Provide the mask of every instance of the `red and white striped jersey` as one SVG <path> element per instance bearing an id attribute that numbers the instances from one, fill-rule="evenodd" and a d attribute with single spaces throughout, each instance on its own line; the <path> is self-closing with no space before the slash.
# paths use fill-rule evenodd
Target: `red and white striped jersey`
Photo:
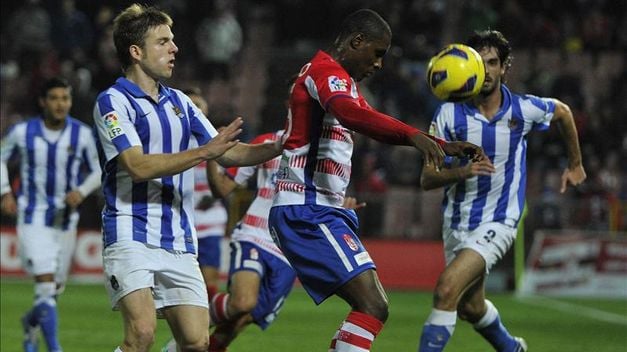
<path id="1" fill-rule="evenodd" d="M 220 199 L 215 199 L 212 194 L 211 190 L 208 183 L 206 172 L 206 162 L 203 162 L 194 167 L 195 186 L 194 184 L 194 202 L 195 206 L 194 215 L 194 223 L 198 238 L 202 238 L 212 236 L 223 236 L 225 232 L 228 218 L 227 210 Z"/>
<path id="2" fill-rule="evenodd" d="M 255 166 L 232 168 L 228 170 L 235 182 L 241 185 L 245 185 L 252 176 L 257 172 L 257 192 L 256 196 L 239 224 L 235 229 L 232 235 L 232 240 L 252 242 L 256 244 L 289 264 L 287 260 L 274 242 L 269 232 L 268 223 L 269 211 L 271 207 L 275 188 L 276 172 L 278 169 L 281 156 L 277 157 Z M 283 134 L 282 130 L 272 133 L 262 134 L 251 141 L 250 144 L 259 144 L 278 141 Z"/>
<path id="3" fill-rule="evenodd" d="M 273 205 L 278 206 L 282 205 L 315 204 L 341 208 L 351 175 L 351 158 L 353 150 L 353 136 L 354 132 L 343 126 L 327 109 L 328 105 L 333 99 L 341 96 L 354 99 L 355 103 L 367 109 L 372 109 L 360 93 L 355 82 L 344 69 L 333 58 L 323 51 L 319 51 L 301 70 L 295 82 L 290 96 L 287 126 L 283 140 L 284 148 L 276 183 L 276 194 Z"/>

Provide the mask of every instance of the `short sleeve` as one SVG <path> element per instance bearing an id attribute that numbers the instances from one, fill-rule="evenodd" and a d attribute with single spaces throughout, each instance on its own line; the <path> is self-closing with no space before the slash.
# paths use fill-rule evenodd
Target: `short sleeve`
<path id="1" fill-rule="evenodd" d="M 99 139 L 103 148 L 107 161 L 112 159 L 124 151 L 134 146 L 141 146 L 142 144 L 134 125 L 133 120 L 136 116 L 131 116 L 135 111 L 124 104 L 122 100 L 127 98 L 109 93 L 106 93 L 99 96 L 93 111 L 94 124 Z"/>

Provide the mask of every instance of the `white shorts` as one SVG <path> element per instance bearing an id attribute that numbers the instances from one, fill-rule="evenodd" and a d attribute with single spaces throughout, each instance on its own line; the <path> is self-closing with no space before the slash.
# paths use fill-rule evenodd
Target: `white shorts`
<path id="1" fill-rule="evenodd" d="M 484 223 L 472 231 L 463 230 L 445 229 L 443 234 L 445 257 L 447 266 L 455 258 L 457 253 L 463 249 L 468 248 L 473 250 L 481 255 L 485 261 L 486 265 L 486 274 L 490 272 L 491 267 L 499 261 L 510 248 L 517 234 L 517 229 L 513 227 L 497 222 Z"/>
<path id="2" fill-rule="evenodd" d="M 63 230 L 46 226 L 18 223 L 16 229 L 18 236 L 20 256 L 24 270 L 31 275 L 36 276 L 46 274 L 54 274 L 56 282 L 62 284 L 66 282 L 68 276 L 76 241 L 76 227 L 71 227 L 67 230 Z"/>
<path id="3" fill-rule="evenodd" d="M 151 288 L 155 305 L 158 310 L 164 307 L 180 305 L 192 305 L 208 308 L 208 298 L 205 284 L 195 254 L 167 250 L 135 241 L 125 241 L 111 244 L 103 250 L 103 263 L 106 289 L 109 295 L 112 308 L 117 310 L 119 300 L 131 292 L 144 288 Z"/>

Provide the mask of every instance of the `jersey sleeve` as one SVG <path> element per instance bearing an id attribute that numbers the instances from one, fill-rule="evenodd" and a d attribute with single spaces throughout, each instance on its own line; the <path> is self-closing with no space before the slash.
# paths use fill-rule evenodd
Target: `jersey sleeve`
<path id="1" fill-rule="evenodd" d="M 356 92 L 356 88 L 353 81 L 345 70 L 338 66 L 321 64 L 312 68 L 308 74 L 309 78 L 305 80 L 305 84 L 310 95 L 319 101 L 320 105 L 326 110 L 330 101 L 335 97 L 342 96 L 357 100 L 356 95 L 352 92 Z"/>
<path id="2" fill-rule="evenodd" d="M 125 97 L 121 93 L 115 94 L 110 91 L 100 95 L 97 99 L 93 112 L 94 124 L 107 161 L 111 160 L 124 151 L 132 147 L 142 145 L 141 141 L 135 129 L 134 122 L 137 117 L 135 110 L 131 108 Z"/>
<path id="3" fill-rule="evenodd" d="M 532 129 L 535 130 L 542 131 L 546 130 L 550 127 L 550 123 L 554 115 L 555 109 L 555 103 L 552 98 L 539 97 L 532 95 L 526 95 L 525 100 L 521 103 L 522 107 L 526 113 L 523 115 L 525 119 L 530 121 L 533 125 Z"/>
<path id="4" fill-rule="evenodd" d="M 78 190 L 82 195 L 87 196 L 100 186 L 101 178 L 101 168 L 100 168 L 96 146 L 95 138 L 91 131 L 88 127 L 83 127 L 81 133 L 81 141 L 83 141 L 83 145 L 82 160 L 88 169 L 89 173 L 82 183 L 78 186 Z"/>
<path id="5" fill-rule="evenodd" d="M 8 174 L 7 162 L 17 147 L 19 130 L 18 126 L 21 126 L 21 124 L 13 127 L 9 131 L 2 139 L 0 147 L 0 196 L 10 192 L 11 190 Z"/>
<path id="6" fill-rule="evenodd" d="M 214 137 L 219 133 L 210 121 L 208 117 L 204 115 L 200 109 L 195 105 L 187 95 L 180 93 L 182 97 L 182 102 L 186 107 L 186 111 L 190 121 L 191 132 L 196 139 L 199 145 L 203 145 L 210 141 Z"/>

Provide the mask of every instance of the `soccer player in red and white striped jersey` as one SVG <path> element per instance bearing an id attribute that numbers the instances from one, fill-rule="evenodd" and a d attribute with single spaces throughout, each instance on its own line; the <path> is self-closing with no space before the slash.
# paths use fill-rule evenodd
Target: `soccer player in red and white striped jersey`
<path id="1" fill-rule="evenodd" d="M 359 10 L 348 16 L 344 21 L 330 50 L 318 52 L 301 70 L 293 86 L 289 102 L 288 121 L 284 138 L 284 148 L 276 183 L 276 193 L 269 219 L 270 231 L 295 270 L 302 284 L 317 305 L 335 293 L 353 308 L 332 339 L 330 351 L 357 352 L 369 351 L 373 340 L 382 328 L 388 314 L 387 297 L 377 276 L 374 263 L 357 236 L 358 222 L 354 210 L 341 207 L 350 178 L 354 131 L 388 144 L 413 146 L 423 154 L 426 164 L 440 166 L 445 154 L 463 156 L 465 151 L 483 156 L 481 148 L 467 142 L 448 143 L 428 135 L 372 108 L 360 93 L 356 83 L 382 68 L 383 58 L 390 46 L 392 34 L 388 23 L 373 10 Z"/>

